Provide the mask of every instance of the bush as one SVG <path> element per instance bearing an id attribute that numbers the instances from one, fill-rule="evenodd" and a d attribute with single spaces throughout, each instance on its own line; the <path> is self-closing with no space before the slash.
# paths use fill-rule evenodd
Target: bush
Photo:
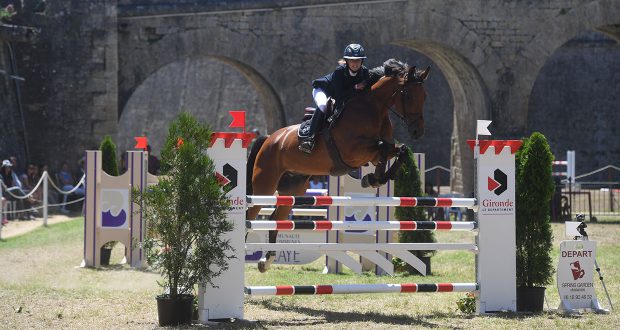
<path id="1" fill-rule="evenodd" d="M 403 197 L 419 197 L 423 196 L 419 171 L 415 163 L 413 153 L 408 150 L 402 166 L 397 175 L 395 182 L 394 196 Z M 399 242 L 404 243 L 431 243 L 436 242 L 433 231 L 424 230 L 420 231 L 399 231 Z M 426 217 L 424 209 L 419 207 L 396 207 L 395 214 L 396 219 L 400 221 L 408 220 L 423 221 Z M 426 251 L 409 251 L 419 257 L 431 257 L 437 252 L 430 249 Z M 395 263 L 399 266 L 406 266 L 397 257 Z"/>
<path id="2" fill-rule="evenodd" d="M 516 249 L 517 286 L 522 287 L 544 286 L 551 283 L 554 271 L 550 254 L 552 247 L 552 233 L 550 223 L 550 201 L 555 188 L 552 176 L 552 165 L 553 157 L 546 139 L 541 133 L 534 132 L 523 144 L 516 155 L 516 197 L 517 201 L 516 210 Z"/>
<path id="3" fill-rule="evenodd" d="M 222 236 L 234 227 L 225 217 L 230 208 L 230 204 L 226 195 L 217 182 L 213 163 L 206 153 L 211 135 L 211 130 L 187 113 L 182 113 L 170 126 L 168 135 L 162 155 L 162 164 L 163 174 L 156 185 L 149 186 L 147 190 L 142 192 L 134 190 L 134 202 L 142 204 L 146 221 L 147 231 L 143 246 L 146 252 L 148 263 L 160 271 L 165 280 L 159 285 L 168 290 L 170 298 L 188 294 L 193 294 L 197 283 L 213 284 L 212 280 L 228 268 L 227 260 L 235 256 L 226 252 L 232 250 L 228 240 Z M 179 138 L 184 142 L 178 144 Z"/>
<path id="4" fill-rule="evenodd" d="M 106 135 L 102 141 L 99 148 L 102 154 L 102 169 L 108 174 L 112 176 L 118 176 L 119 174 L 116 151 L 116 146 L 110 136 Z"/>
<path id="5" fill-rule="evenodd" d="M 116 146 L 110 136 L 106 135 L 102 141 L 101 140 L 100 149 L 102 156 L 102 170 L 106 173 L 112 176 L 118 176 L 119 174 L 116 152 Z M 103 248 L 108 249 L 113 249 L 116 244 L 116 241 L 111 241 L 104 244 Z"/>

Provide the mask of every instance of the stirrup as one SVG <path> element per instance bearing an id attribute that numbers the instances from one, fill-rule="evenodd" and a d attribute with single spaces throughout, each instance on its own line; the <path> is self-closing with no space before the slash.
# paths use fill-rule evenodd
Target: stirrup
<path id="1" fill-rule="evenodd" d="M 303 152 L 308 154 L 312 154 L 311 153 L 314 147 L 314 140 L 313 140 L 309 138 L 299 144 L 298 148 Z"/>

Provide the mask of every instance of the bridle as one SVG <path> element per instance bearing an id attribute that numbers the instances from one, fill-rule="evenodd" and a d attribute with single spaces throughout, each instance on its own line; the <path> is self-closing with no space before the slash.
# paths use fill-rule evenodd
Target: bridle
<path id="1" fill-rule="evenodd" d="M 410 122 L 415 123 L 423 119 L 423 113 L 416 113 L 409 115 L 407 113 L 404 109 L 406 109 L 406 103 L 408 92 L 409 92 L 406 87 L 407 83 L 423 85 L 423 80 L 418 75 L 414 75 L 412 81 L 409 81 L 409 76 L 408 72 L 403 74 L 402 78 L 404 83 L 399 83 L 402 87 L 394 92 L 389 99 L 390 100 L 390 104 L 395 104 L 395 102 L 391 102 L 394 98 L 396 94 L 400 92 L 402 108 L 403 108 L 403 114 L 398 113 L 395 109 L 395 107 L 390 106 L 389 108 L 396 116 L 399 119 L 406 125 Z M 409 122 L 406 120 L 411 119 Z M 408 118 L 412 116 L 414 118 Z"/>

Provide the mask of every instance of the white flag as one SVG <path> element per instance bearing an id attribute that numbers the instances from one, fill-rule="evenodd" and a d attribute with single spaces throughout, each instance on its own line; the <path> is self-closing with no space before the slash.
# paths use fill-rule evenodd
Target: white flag
<path id="1" fill-rule="evenodd" d="M 477 135 L 492 135 L 490 131 L 488 130 L 488 126 L 490 125 L 492 121 L 488 120 L 477 120 Z"/>

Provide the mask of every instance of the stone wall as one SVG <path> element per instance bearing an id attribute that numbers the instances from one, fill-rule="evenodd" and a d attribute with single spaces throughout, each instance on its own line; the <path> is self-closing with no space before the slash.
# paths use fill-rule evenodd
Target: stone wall
<path id="1" fill-rule="evenodd" d="M 471 184 L 471 156 L 463 141 L 473 136 L 474 119 L 494 119 L 495 138 L 517 138 L 534 130 L 545 130 L 557 155 L 570 148 L 564 127 L 579 121 L 589 134 L 584 158 L 578 155 L 578 170 L 614 159 L 606 150 L 613 150 L 617 132 L 610 122 L 617 121 L 615 92 L 592 85 L 618 89 L 617 43 L 599 38 L 579 47 L 564 43 L 583 32 L 599 29 L 617 38 L 620 8 L 617 1 L 606 0 L 492 1 L 410 1 L 348 2 L 325 0 L 196 1 L 93 0 L 89 1 L 48 1 L 42 13 L 22 16 L 23 23 L 41 28 L 41 37 L 34 45 L 16 45 L 19 73 L 27 79 L 21 84 L 31 160 L 56 164 L 65 159 L 74 164 L 86 148 L 95 148 L 105 133 L 118 137 L 124 148 L 131 146 L 131 137 L 145 132 L 162 135 L 170 114 L 189 106 L 219 129 L 226 129 L 226 111 L 246 107 L 251 113 L 251 126 L 256 126 L 264 133 L 297 121 L 303 108 L 312 104 L 309 81 L 333 69 L 344 45 L 353 41 L 363 42 L 369 52 L 368 66 L 374 66 L 393 56 L 421 66 L 431 64 L 433 68 L 427 84 L 426 135 L 421 141 L 409 141 L 395 119 L 397 139 L 413 144 L 414 151 L 428 153 L 428 165 L 439 164 L 465 170 L 463 176 L 452 183 L 461 190 Z M 556 63 L 578 61 L 582 58 L 598 66 L 591 75 L 584 71 L 576 80 L 571 69 L 554 69 Z M 597 113 L 591 117 L 564 117 L 554 121 L 548 119 L 567 111 L 577 112 L 586 108 Z M 0 99 L 12 105 L 10 87 L 0 76 Z M 590 91 L 583 97 L 558 92 L 573 89 Z M 24 0 L 25 7 L 41 1 Z M 555 75 L 557 70 L 568 75 Z"/>
<path id="2" fill-rule="evenodd" d="M 0 40 L 0 70 L 4 71 L 0 73 L 0 119 L 0 154 L 0 162 L 10 156 L 15 156 L 22 160 L 26 158 L 26 152 L 23 133 L 24 133 L 20 113 L 16 99 L 15 87 L 15 81 L 8 76 L 13 74 L 10 59 L 9 42 Z"/>
<path id="3" fill-rule="evenodd" d="M 528 125 L 528 132 L 541 131 L 547 138 L 553 152 L 558 160 L 566 160 L 566 150 L 576 150 L 576 174 L 579 175 L 610 164 L 619 166 L 620 160 L 620 45 L 614 40 L 600 33 L 593 32 L 577 36 L 555 52 L 542 69 L 532 91 L 529 104 Z M 605 172 L 605 177 L 592 177 L 587 180 L 609 180 Z M 620 179 L 616 174 L 616 180 Z"/>
<path id="4" fill-rule="evenodd" d="M 82 155 L 85 149 L 96 147 L 104 134 L 115 134 L 117 125 L 117 88 L 116 73 L 117 69 L 116 8 L 116 0 L 95 0 L 91 1 L 48 1 L 43 13 L 23 18 L 24 23 L 40 29 L 39 39 L 33 44 L 19 44 L 16 49 L 20 73 L 26 78 L 22 91 L 30 151 L 30 160 L 36 162 L 46 162 L 55 167 L 59 165 L 61 161 L 66 160 L 73 166 Z"/>

